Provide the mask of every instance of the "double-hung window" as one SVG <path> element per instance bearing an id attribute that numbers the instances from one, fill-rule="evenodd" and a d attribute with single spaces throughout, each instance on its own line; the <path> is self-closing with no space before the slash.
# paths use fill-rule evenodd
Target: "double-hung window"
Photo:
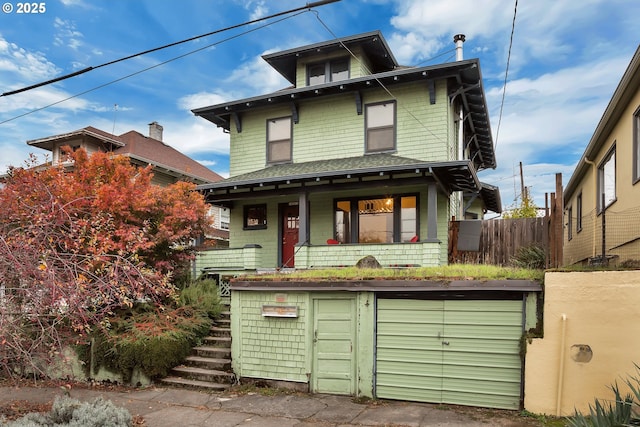
<path id="1" fill-rule="evenodd" d="M 365 110 L 365 122 L 366 130 L 365 153 L 381 152 L 395 150 L 396 122 L 396 103 L 392 101 L 366 105 Z"/>
<path id="2" fill-rule="evenodd" d="M 349 58 L 341 58 L 324 62 L 311 64 L 307 68 L 307 82 L 308 86 L 343 80 L 349 79 Z"/>
<path id="3" fill-rule="evenodd" d="M 633 183 L 640 181 L 640 107 L 635 111 L 633 119 Z"/>
<path id="4" fill-rule="evenodd" d="M 285 117 L 267 120 L 267 163 L 286 163 L 291 161 L 292 157 L 292 120 L 290 116 L 289 117 Z"/>
<path id="5" fill-rule="evenodd" d="M 568 210 L 567 231 L 567 238 L 568 240 L 572 240 L 573 234 L 573 211 L 572 207 L 569 207 Z"/>
<path id="6" fill-rule="evenodd" d="M 336 200 L 335 205 L 335 239 L 342 243 L 378 243 L 411 242 L 417 234 L 418 227 L 417 196 L 413 195 L 400 196 L 378 197 Z"/>
<path id="7" fill-rule="evenodd" d="M 582 229 L 582 198 L 582 193 L 579 193 L 576 200 L 576 232 L 579 233 Z"/>
<path id="8" fill-rule="evenodd" d="M 616 149 L 614 145 L 608 153 L 598 168 L 598 199 L 597 201 L 598 211 L 601 212 L 613 203 L 616 199 Z"/>

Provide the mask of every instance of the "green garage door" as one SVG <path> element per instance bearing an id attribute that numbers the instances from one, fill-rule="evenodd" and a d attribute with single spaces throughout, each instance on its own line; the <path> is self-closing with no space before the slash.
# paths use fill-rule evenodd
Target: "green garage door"
<path id="1" fill-rule="evenodd" d="M 522 300 L 436 300 L 378 299 L 377 318 L 376 371 L 376 396 L 382 398 L 512 409 L 518 409 L 520 405 L 521 381 L 521 361 L 519 353 L 519 345 L 522 334 Z"/>

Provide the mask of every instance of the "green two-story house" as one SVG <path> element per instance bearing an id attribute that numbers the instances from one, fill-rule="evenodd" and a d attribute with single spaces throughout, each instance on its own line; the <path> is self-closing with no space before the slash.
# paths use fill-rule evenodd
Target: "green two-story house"
<path id="1" fill-rule="evenodd" d="M 302 269 L 353 265 L 365 255 L 372 255 L 384 266 L 433 266 L 447 263 L 448 221 L 453 217 L 460 219 L 478 218 L 488 210 L 500 212 L 500 198 L 497 188 L 480 182 L 476 172 L 497 166 L 478 59 L 472 59 L 422 67 L 400 67 L 380 31 L 375 31 L 265 55 L 264 59 L 292 84 L 277 92 L 196 109 L 192 112 L 230 133 L 230 178 L 198 187 L 209 203 L 230 208 L 230 249 L 201 252 L 195 267 L 198 274 L 205 268 L 222 272 L 284 268 Z M 465 36 L 456 36 L 459 53 Z"/>

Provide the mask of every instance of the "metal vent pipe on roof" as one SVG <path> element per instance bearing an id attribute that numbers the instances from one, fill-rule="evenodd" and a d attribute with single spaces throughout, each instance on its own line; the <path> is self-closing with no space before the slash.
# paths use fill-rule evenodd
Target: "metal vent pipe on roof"
<path id="1" fill-rule="evenodd" d="M 456 34 L 453 38 L 453 40 L 456 45 L 456 61 L 462 61 L 463 59 L 463 42 L 464 44 L 466 38 L 464 34 Z"/>

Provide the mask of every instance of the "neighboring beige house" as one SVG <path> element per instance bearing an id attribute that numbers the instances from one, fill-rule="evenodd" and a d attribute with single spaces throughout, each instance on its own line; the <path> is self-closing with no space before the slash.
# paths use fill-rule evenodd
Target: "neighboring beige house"
<path id="1" fill-rule="evenodd" d="M 161 186 L 166 186 L 179 181 L 188 181 L 199 185 L 213 183 L 223 179 L 220 175 L 180 152 L 162 141 L 163 127 L 156 122 L 151 122 L 149 126 L 149 137 L 132 130 L 118 136 L 90 126 L 64 134 L 50 136 L 38 139 L 27 141 L 28 145 L 51 152 L 51 164 L 56 165 L 65 161 L 62 147 L 69 146 L 73 149 L 84 148 L 89 154 L 100 151 L 128 157 L 131 163 L 140 167 L 153 166 L 153 174 L 152 183 Z M 225 246 L 228 241 L 228 209 L 213 205 L 209 211 L 214 218 L 214 230 L 210 238 L 222 244 L 216 244 L 216 246 Z"/>
<path id="2" fill-rule="evenodd" d="M 639 46 L 612 97 L 589 143 L 564 191 L 565 232 L 564 237 L 564 264 L 613 262 L 611 263 L 640 262 L 640 50 Z"/>

